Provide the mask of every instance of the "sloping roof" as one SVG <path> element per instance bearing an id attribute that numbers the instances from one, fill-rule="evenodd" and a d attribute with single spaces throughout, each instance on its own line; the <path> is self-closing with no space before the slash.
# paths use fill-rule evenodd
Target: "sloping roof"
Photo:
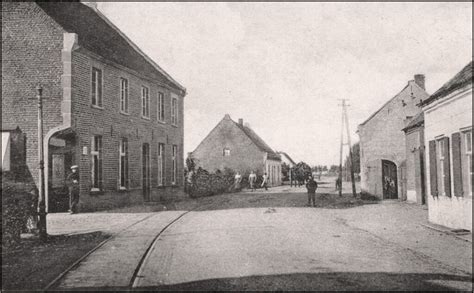
<path id="1" fill-rule="evenodd" d="M 266 144 L 263 139 L 262 139 L 250 128 L 246 126 L 240 124 L 233 121 L 251 140 L 261 151 L 267 152 L 267 157 L 270 159 L 281 160 L 281 157 L 271 149 L 271 147 Z"/>
<path id="2" fill-rule="evenodd" d="M 472 84 L 472 61 L 467 65 L 458 73 L 450 80 L 447 82 L 439 89 L 427 99 L 421 103 L 422 106 L 426 106 L 436 100 L 446 96 L 455 91 L 467 85 Z"/>
<path id="3" fill-rule="evenodd" d="M 80 46 L 104 58 L 126 67 L 181 91 L 185 92 L 185 88 L 176 81 L 170 76 L 145 54 L 99 11 L 79 2 L 36 2 L 48 15 L 66 31 L 72 33 L 77 33 Z"/>
<path id="4" fill-rule="evenodd" d="M 371 115 L 363 122 L 359 125 L 361 126 L 365 124 L 369 121 L 381 111 L 387 105 L 393 100 L 409 86 L 410 84 L 408 83 L 402 90 L 390 99 L 385 103 L 376 111 Z"/>
<path id="5" fill-rule="evenodd" d="M 296 164 L 292 158 L 285 152 L 279 151 L 281 152 L 277 152 L 277 154 L 279 154 L 285 156 L 291 163 L 296 165 Z"/>
<path id="6" fill-rule="evenodd" d="M 414 117 L 406 127 L 402 129 L 402 130 L 406 132 L 407 131 L 414 128 L 424 125 L 424 112 L 420 112 Z"/>

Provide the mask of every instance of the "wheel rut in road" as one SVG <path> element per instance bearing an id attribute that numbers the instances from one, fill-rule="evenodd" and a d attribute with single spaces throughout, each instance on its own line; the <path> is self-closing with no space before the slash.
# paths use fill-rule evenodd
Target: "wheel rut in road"
<path id="1" fill-rule="evenodd" d="M 168 211 L 166 212 L 161 212 L 135 224 L 118 234 L 112 237 L 98 249 L 89 255 L 77 265 L 68 271 L 49 289 L 54 290 L 101 289 L 128 289 L 132 285 L 139 274 L 140 268 L 147 256 L 149 251 L 161 234 L 170 226 L 190 211 Z"/>

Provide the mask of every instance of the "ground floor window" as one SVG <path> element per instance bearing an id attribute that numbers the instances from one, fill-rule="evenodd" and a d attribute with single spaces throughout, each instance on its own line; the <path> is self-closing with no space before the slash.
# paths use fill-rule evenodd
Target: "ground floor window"
<path id="1" fill-rule="evenodd" d="M 164 144 L 160 143 L 158 145 L 158 179 L 158 185 L 161 186 L 163 185 L 163 179 L 164 161 Z"/>
<path id="2" fill-rule="evenodd" d="M 97 191 L 102 190 L 103 177 L 102 176 L 102 136 L 95 136 L 92 138 L 91 159 L 92 166 L 91 171 L 91 177 L 92 181 L 91 188 L 92 191 Z"/>
<path id="3" fill-rule="evenodd" d="M 119 152 L 120 158 L 119 162 L 120 178 L 120 189 L 127 189 L 128 187 L 128 139 L 124 138 L 122 138 L 120 142 Z"/>
<path id="4" fill-rule="evenodd" d="M 178 149 L 177 145 L 173 145 L 172 156 L 172 163 L 173 167 L 172 172 L 172 183 L 173 185 L 177 184 L 177 157 Z"/>

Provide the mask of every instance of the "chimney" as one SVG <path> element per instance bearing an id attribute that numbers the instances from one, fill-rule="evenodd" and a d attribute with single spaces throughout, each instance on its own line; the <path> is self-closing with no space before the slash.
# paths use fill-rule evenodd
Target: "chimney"
<path id="1" fill-rule="evenodd" d="M 424 90 L 426 90 L 425 87 L 425 76 L 422 74 L 417 74 L 414 76 L 414 80 L 416 84 Z"/>
<path id="2" fill-rule="evenodd" d="M 240 118 L 238 120 L 239 125 L 243 125 L 243 120 L 244 119 Z"/>

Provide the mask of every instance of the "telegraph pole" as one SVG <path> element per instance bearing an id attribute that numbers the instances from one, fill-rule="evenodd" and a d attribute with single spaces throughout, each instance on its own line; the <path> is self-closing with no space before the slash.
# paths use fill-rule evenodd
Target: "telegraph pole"
<path id="1" fill-rule="evenodd" d="M 40 240 L 44 242 L 47 240 L 46 215 L 45 202 L 45 193 L 44 170 L 44 163 L 43 140 L 43 133 L 42 96 L 42 87 L 38 85 L 36 88 L 37 92 L 38 110 L 38 138 L 39 172 L 39 188 L 38 209 L 38 213 L 39 217 L 38 226 Z"/>
<path id="2" fill-rule="evenodd" d="M 339 176 L 339 180 L 341 184 L 339 188 L 339 196 L 342 196 L 342 157 L 343 151 L 342 153 L 344 143 L 343 140 L 343 134 L 344 124 L 346 125 L 347 139 L 348 143 L 347 144 L 349 148 L 349 160 L 350 172 L 352 187 L 352 193 L 355 198 L 356 196 L 356 192 L 354 175 L 353 164 L 352 150 L 351 148 L 350 133 L 348 120 L 346 99 L 341 99 L 342 102 L 341 107 L 342 105 L 342 110 L 341 133 L 340 155 Z"/>

